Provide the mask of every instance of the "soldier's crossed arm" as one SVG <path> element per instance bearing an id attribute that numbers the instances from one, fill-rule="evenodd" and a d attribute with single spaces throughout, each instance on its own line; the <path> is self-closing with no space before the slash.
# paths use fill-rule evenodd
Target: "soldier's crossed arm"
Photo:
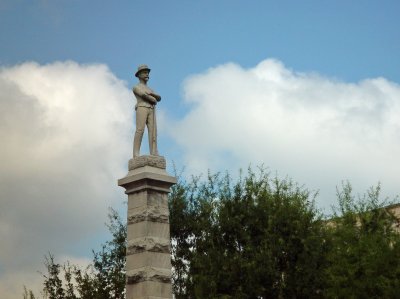
<path id="1" fill-rule="evenodd" d="M 151 103 L 152 104 L 156 104 L 157 102 L 157 98 L 150 92 L 149 92 L 143 88 L 142 88 L 139 86 L 135 86 L 133 90 L 134 94 L 147 101 Z"/>
<path id="2" fill-rule="evenodd" d="M 148 94 L 154 97 L 157 101 L 161 101 L 161 96 L 157 94 L 153 91 L 152 91 Z"/>

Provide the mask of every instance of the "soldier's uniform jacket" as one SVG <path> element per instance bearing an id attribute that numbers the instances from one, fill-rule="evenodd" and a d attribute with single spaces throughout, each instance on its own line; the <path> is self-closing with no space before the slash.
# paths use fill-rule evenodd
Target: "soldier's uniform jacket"
<path id="1" fill-rule="evenodd" d="M 154 93 L 147 85 L 140 83 L 139 83 L 133 88 L 133 92 L 137 100 L 137 104 L 135 106 L 135 110 L 139 107 L 154 108 L 155 104 L 145 99 L 144 95 L 152 93 Z"/>

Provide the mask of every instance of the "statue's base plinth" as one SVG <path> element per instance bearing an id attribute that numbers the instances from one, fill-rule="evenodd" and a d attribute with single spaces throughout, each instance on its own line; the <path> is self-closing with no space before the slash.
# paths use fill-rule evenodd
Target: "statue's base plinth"
<path id="1" fill-rule="evenodd" d="M 168 175 L 166 171 L 166 162 L 164 157 L 148 155 L 136 157 L 129 161 L 129 171 L 127 175 L 118 181 L 118 185 L 124 187 L 128 196 L 127 254 L 126 269 L 126 299 L 143 298 L 172 298 L 171 271 L 170 238 L 168 201 L 168 194 L 172 185 L 176 183 L 176 178 Z"/>
<path id="2" fill-rule="evenodd" d="M 163 169 L 165 170 L 166 168 L 166 161 L 164 157 L 162 156 L 147 155 L 143 155 L 143 156 L 134 157 L 133 159 L 129 160 L 129 164 L 128 169 L 131 170 L 147 166 Z"/>

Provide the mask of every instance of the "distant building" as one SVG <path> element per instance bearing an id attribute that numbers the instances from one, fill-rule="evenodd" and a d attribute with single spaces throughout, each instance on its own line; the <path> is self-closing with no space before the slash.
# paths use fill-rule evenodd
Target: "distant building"
<path id="1" fill-rule="evenodd" d="M 385 210 L 391 212 L 395 216 L 397 221 L 394 224 L 394 228 L 399 234 L 400 232 L 400 203 L 396 203 L 396 204 L 389 205 L 385 207 L 382 208 Z M 326 225 L 330 227 L 335 227 L 335 221 L 331 219 L 329 219 L 326 221 Z M 358 221 L 357 225 L 361 224 Z"/>
<path id="2" fill-rule="evenodd" d="M 400 233 L 400 203 L 395 204 L 391 205 L 390 205 L 384 208 L 387 210 L 393 213 L 395 216 L 397 220 L 397 223 L 395 225 L 395 230 Z"/>

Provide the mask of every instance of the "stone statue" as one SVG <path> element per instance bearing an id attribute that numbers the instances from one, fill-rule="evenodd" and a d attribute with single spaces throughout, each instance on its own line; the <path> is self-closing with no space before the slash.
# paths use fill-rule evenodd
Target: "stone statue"
<path id="1" fill-rule="evenodd" d="M 156 118 L 155 105 L 161 100 L 161 96 L 157 94 L 146 85 L 149 79 L 150 68 L 146 65 L 140 65 L 135 75 L 139 79 L 139 83 L 133 88 L 133 92 L 137 100 L 137 104 L 135 105 L 136 115 L 136 128 L 133 147 L 133 158 L 140 156 L 140 148 L 145 127 L 147 124 L 149 143 L 150 155 L 158 156 L 157 143 L 157 133 Z"/>

